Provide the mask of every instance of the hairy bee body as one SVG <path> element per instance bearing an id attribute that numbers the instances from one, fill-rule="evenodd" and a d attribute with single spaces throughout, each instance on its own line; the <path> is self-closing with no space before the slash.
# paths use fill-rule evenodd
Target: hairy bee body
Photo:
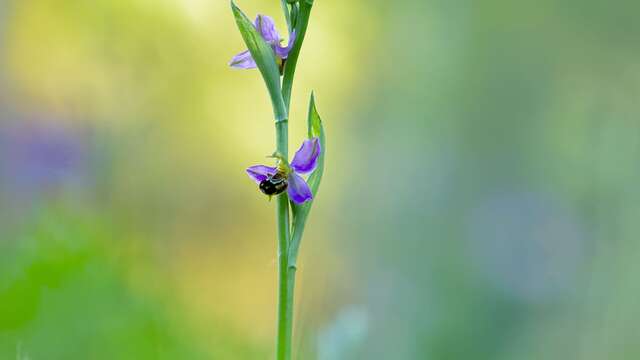
<path id="1" fill-rule="evenodd" d="M 270 196 L 279 194 L 285 191 L 288 187 L 288 183 L 285 174 L 281 172 L 277 172 L 276 174 L 270 176 L 259 184 L 259 189 L 265 194 Z"/>

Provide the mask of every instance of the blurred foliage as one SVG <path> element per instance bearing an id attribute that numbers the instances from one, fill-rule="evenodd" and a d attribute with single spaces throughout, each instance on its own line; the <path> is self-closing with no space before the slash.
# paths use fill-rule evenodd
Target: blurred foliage
<path id="1" fill-rule="evenodd" d="M 43 358 L 62 359 L 66 358 L 119 359 L 198 357 L 199 352 L 175 323 L 168 318 L 161 304 L 131 288 L 123 271 L 106 253 L 105 249 L 114 234 L 96 219 L 90 216 L 69 214 L 55 209 L 42 209 L 27 226 L 27 230 L 9 246 L 3 246 L 2 259 L 2 280 L 0 284 L 1 322 L 0 353 L 2 358 Z"/>

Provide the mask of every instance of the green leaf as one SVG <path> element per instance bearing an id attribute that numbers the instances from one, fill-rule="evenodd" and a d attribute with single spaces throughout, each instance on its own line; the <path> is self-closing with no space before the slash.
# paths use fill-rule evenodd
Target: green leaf
<path id="1" fill-rule="evenodd" d="M 279 66 L 277 64 L 274 52 L 271 46 L 267 44 L 255 28 L 253 24 L 241 10 L 231 0 L 231 7 L 239 30 L 246 45 L 258 67 L 262 75 L 270 95 L 273 106 L 276 121 L 286 120 L 288 116 L 284 103 L 281 91 Z"/>
<path id="2" fill-rule="evenodd" d="M 293 222 L 291 236 L 291 240 L 289 248 L 289 267 L 295 268 L 301 239 L 303 234 L 307 219 L 313 203 L 315 201 L 324 172 L 324 163 L 326 152 L 326 147 L 325 134 L 321 119 L 316 108 L 315 97 L 312 92 L 309 108 L 308 121 L 308 138 L 319 137 L 321 145 L 321 150 L 316 169 L 307 180 L 313 194 L 313 199 L 300 205 L 291 202 L 293 217 Z"/>
<path id="3" fill-rule="evenodd" d="M 325 134 L 320 115 L 318 114 L 315 102 L 315 96 L 312 92 L 310 101 L 308 119 L 308 138 L 318 137 L 320 139 L 321 149 L 321 153 L 318 160 L 318 164 L 316 169 L 308 179 L 308 183 L 312 190 L 314 197 L 316 196 L 324 170 L 324 161 L 326 149 Z"/>

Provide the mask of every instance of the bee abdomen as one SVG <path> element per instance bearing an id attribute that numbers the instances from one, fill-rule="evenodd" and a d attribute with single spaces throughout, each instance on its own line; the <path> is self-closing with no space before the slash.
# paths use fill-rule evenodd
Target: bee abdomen
<path id="1" fill-rule="evenodd" d="M 287 180 L 283 178 L 277 177 L 270 177 L 259 184 L 259 188 L 264 194 L 269 195 L 275 195 L 279 194 L 283 192 L 287 189 L 288 185 Z"/>

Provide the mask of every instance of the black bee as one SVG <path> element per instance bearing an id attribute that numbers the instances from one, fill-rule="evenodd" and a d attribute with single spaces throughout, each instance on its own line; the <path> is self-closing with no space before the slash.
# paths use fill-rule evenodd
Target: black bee
<path id="1" fill-rule="evenodd" d="M 279 194 L 283 192 L 287 189 L 288 185 L 286 175 L 282 172 L 278 171 L 276 174 L 268 176 L 268 178 L 260 183 L 259 188 L 263 193 L 270 196 Z"/>

